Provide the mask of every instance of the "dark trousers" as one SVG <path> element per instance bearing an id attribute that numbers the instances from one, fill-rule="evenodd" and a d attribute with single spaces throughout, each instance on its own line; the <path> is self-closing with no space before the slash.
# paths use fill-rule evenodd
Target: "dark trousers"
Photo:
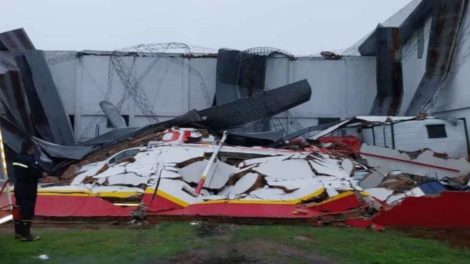
<path id="1" fill-rule="evenodd" d="M 16 205 L 19 207 L 20 215 L 19 219 L 15 219 L 15 233 L 25 237 L 32 235 L 30 230 L 31 226 L 31 222 L 34 216 L 35 207 L 36 199 L 36 195 L 30 196 L 15 195 Z"/>
<path id="2" fill-rule="evenodd" d="M 17 195 L 16 197 L 15 195 L 16 201 L 16 203 L 20 210 L 21 216 L 21 220 L 31 221 L 33 219 L 35 210 L 36 199 L 36 195 L 30 196 L 25 196 Z"/>

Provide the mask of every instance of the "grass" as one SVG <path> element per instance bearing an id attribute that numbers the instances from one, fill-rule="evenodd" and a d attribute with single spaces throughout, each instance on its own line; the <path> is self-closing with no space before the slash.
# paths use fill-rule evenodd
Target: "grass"
<path id="1" fill-rule="evenodd" d="M 83 229 L 73 228 L 69 229 L 47 228 L 36 230 L 44 238 L 40 241 L 29 243 L 13 240 L 11 235 L 5 230 L 0 231 L 0 263 L 90 263 L 168 263 L 172 262 L 193 263 L 311 263 L 316 259 L 328 263 L 469 263 L 470 250 L 453 248 L 443 242 L 409 237 L 403 233 L 391 230 L 380 232 L 347 228 L 317 228 L 301 226 L 271 225 L 255 226 L 231 225 L 207 225 L 192 226 L 188 223 L 163 223 L 157 226 L 151 226 L 144 229 L 127 227 L 100 229 Z M 37 259 L 40 254 L 46 254 L 51 258 L 46 261 Z"/>

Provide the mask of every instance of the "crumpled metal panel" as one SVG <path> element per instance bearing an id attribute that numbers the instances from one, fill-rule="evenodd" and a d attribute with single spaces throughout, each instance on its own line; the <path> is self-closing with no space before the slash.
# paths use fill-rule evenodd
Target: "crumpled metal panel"
<path id="1" fill-rule="evenodd" d="M 24 140 L 30 137 L 26 134 L 18 127 L 12 122 L 4 117 L 0 116 L 0 126 L 2 130 L 2 134 L 4 139 L 4 143 L 15 152 L 18 153 L 21 151 L 21 147 Z"/>
<path id="2" fill-rule="evenodd" d="M 426 71 L 406 111 L 406 115 L 414 115 L 423 110 L 440 88 L 441 84 L 445 79 L 450 69 L 461 26 L 464 16 L 465 8 L 467 4 L 467 0 L 448 0 L 437 2 L 434 8 L 428 50 L 426 65 Z"/>
<path id="3" fill-rule="evenodd" d="M 201 124 L 215 130 L 219 130 L 233 128 L 269 117 L 280 113 L 310 100 L 311 94 L 311 88 L 307 80 L 302 80 L 276 89 L 261 93 L 256 94 L 252 97 L 240 99 L 236 101 L 199 111 L 199 113 L 203 120 Z"/>
<path id="4" fill-rule="evenodd" d="M 108 154 L 115 150 L 121 148 L 117 145 L 125 146 L 129 142 L 161 131 L 172 126 L 199 125 L 216 131 L 225 130 L 273 116 L 310 100 L 311 94 L 311 88 L 307 80 L 303 80 L 282 87 L 258 94 L 252 97 L 242 99 L 222 105 L 209 108 L 201 111 L 193 110 L 179 117 L 166 121 L 149 125 L 106 144 L 101 147 L 94 150 L 89 154 L 92 156 L 99 156 L 104 153 Z"/>
<path id="5" fill-rule="evenodd" d="M 57 144 L 66 145 L 74 145 L 75 141 L 72 129 L 53 80 L 42 51 L 31 50 L 24 52 L 24 56 L 17 56 L 17 63 L 21 71 L 21 75 L 31 111 L 32 120 L 34 120 L 34 125 L 39 134 L 43 139 Z"/>
<path id="6" fill-rule="evenodd" d="M 28 134 L 33 135 L 34 132 L 32 122 L 30 118 L 30 112 L 26 97 L 23 88 L 20 75 L 18 71 L 9 71 L 4 74 L 0 74 L 0 99 L 5 107 L 8 113 L 16 125 Z"/>
<path id="7" fill-rule="evenodd" d="M 376 62 L 377 74 L 377 95 L 371 111 L 371 115 L 381 116 L 390 115 L 397 115 L 399 111 L 401 104 L 403 92 L 403 78 L 401 58 L 401 48 L 400 31 L 398 28 L 384 27 L 380 27 L 376 30 L 377 52 Z"/>
<path id="8" fill-rule="evenodd" d="M 31 41 L 26 33 L 23 28 L 18 29 L 6 32 L 0 33 L 0 50 L 6 50 L 10 51 L 13 55 L 17 55 L 27 50 L 34 50 L 35 48 Z"/>
<path id="9" fill-rule="evenodd" d="M 126 128 L 114 129 L 97 137 L 91 139 L 82 143 L 82 145 L 89 146 L 93 146 L 107 144 L 114 142 L 122 138 L 125 138 L 131 135 L 136 131 L 138 130 L 138 128 L 130 127 L 131 128 Z"/>
<path id="10" fill-rule="evenodd" d="M 128 126 L 127 125 L 124 119 L 121 115 L 119 111 L 111 102 L 107 101 L 101 101 L 99 104 L 101 108 L 105 114 L 109 122 L 113 128 L 125 128 Z"/>
<path id="11" fill-rule="evenodd" d="M 45 152 L 52 157 L 78 160 L 82 158 L 92 150 L 92 146 L 67 146 L 51 143 L 35 137 L 31 139 Z"/>
<path id="12" fill-rule="evenodd" d="M 219 49 L 217 58 L 216 79 L 216 90 L 215 99 L 216 105 L 220 105 L 234 101 L 240 98 L 240 95 L 238 87 L 239 83 L 240 57 L 241 52 L 237 50 Z"/>
<path id="13" fill-rule="evenodd" d="M 282 130 L 280 131 L 272 131 L 244 133 L 245 132 L 230 131 L 227 138 L 227 143 L 231 145 L 245 146 L 262 145 L 268 145 L 283 139 L 284 131 Z"/>

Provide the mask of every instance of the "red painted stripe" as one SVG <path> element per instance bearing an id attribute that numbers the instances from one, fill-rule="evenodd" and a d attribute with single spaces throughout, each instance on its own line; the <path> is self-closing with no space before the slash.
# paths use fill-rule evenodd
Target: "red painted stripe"
<path id="1" fill-rule="evenodd" d="M 418 165 L 434 168 L 439 169 L 446 170 L 454 172 L 460 172 L 460 171 L 456 169 L 438 166 L 430 164 L 423 163 L 410 160 L 406 160 L 397 158 L 383 156 L 375 154 L 360 152 L 360 155 L 363 155 L 375 157 L 385 159 L 391 160 Z"/>
<path id="2" fill-rule="evenodd" d="M 211 203 L 209 204 L 196 204 L 177 210 L 173 210 L 157 213 L 158 215 L 177 216 L 221 216 L 237 218 L 242 218 L 246 217 L 251 218 L 270 218 L 277 219 L 275 218 L 296 219 L 306 219 L 318 216 L 322 213 L 313 209 L 308 209 L 302 214 L 296 214 L 295 212 L 298 207 L 297 205 L 271 204 L 244 204 L 222 203 Z"/>

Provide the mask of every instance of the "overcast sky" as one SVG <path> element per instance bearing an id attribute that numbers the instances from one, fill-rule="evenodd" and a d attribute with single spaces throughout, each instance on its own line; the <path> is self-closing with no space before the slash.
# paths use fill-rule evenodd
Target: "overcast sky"
<path id="1" fill-rule="evenodd" d="M 315 54 L 322 50 L 341 50 L 350 46 L 376 27 L 378 23 L 383 21 L 406 5 L 411 0 L 165 0 L 0 0 L 0 31 L 5 31 L 21 27 L 25 28 L 37 49 L 54 50 L 113 50 L 144 43 L 179 42 L 216 49 L 222 47 L 241 49 L 259 46 L 270 46 L 286 50 L 297 55 Z"/>

